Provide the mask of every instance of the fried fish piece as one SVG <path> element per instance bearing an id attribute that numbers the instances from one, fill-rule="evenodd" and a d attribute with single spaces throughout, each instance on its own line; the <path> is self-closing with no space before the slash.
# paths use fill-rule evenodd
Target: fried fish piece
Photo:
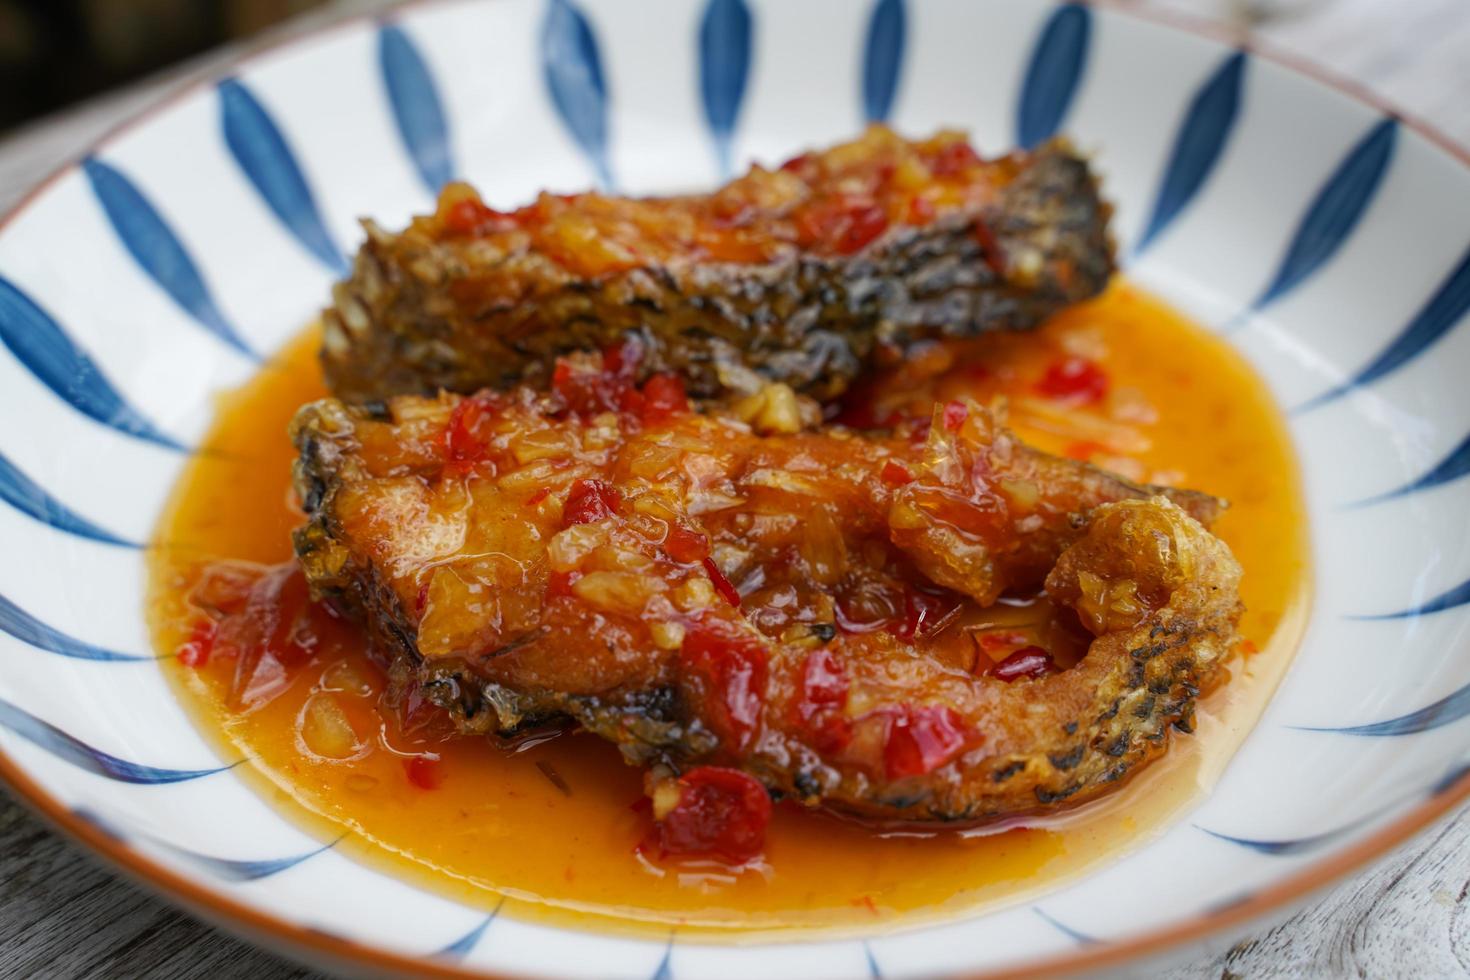
<path id="1" fill-rule="evenodd" d="M 1187 729 L 1195 699 L 1233 643 L 1239 566 L 1205 527 L 1222 503 L 1201 493 L 1136 486 L 1081 463 L 1046 456 L 1016 441 L 989 408 L 960 401 L 938 408 L 929 429 L 865 435 L 838 427 L 805 430 L 784 414 L 743 409 L 764 434 L 731 412 L 695 413 L 657 377 L 637 394 L 571 408 L 563 396 L 524 388 L 472 397 L 400 397 L 366 410 L 329 399 L 304 407 L 293 423 L 296 486 L 309 518 L 294 542 L 312 592 L 370 627 L 400 694 L 418 693 L 446 708 L 462 731 L 503 733 L 564 715 L 620 746 L 627 761 L 669 772 L 703 764 L 742 769 L 775 793 L 884 821 L 991 820 L 1095 797 L 1163 750 L 1170 724 Z M 986 625 L 999 595 L 1033 594 L 1046 584 L 1050 615 L 1021 636 Z"/>
<path id="2" fill-rule="evenodd" d="M 982 162 L 958 132 L 912 143 L 876 126 L 854 142 L 796 158 L 773 172 L 760 167 L 706 196 L 630 199 L 591 193 L 567 196 L 542 194 L 534 204 L 506 214 L 489 209 L 465 184 L 446 187 L 435 211 L 394 234 L 366 221 L 367 238 L 324 316 L 323 367 L 334 395 L 357 403 L 401 394 L 547 384 L 556 356 L 573 350 L 602 349 L 628 334 L 640 335 L 648 349 L 645 370 L 680 373 L 696 396 L 753 391 L 763 381 L 782 382 L 822 400 L 840 393 L 868 361 L 897 355 L 914 339 L 1033 327 L 1056 310 L 1101 292 L 1114 269 L 1108 215 L 1088 166 L 1064 141 Z"/>

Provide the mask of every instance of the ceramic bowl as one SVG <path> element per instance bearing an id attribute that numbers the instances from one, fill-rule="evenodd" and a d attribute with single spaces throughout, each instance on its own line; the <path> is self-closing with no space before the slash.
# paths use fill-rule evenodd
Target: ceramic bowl
<path id="1" fill-rule="evenodd" d="M 1116 965 L 1270 916 L 1383 853 L 1470 794 L 1470 405 L 1465 378 L 1470 359 L 1470 174 L 1464 154 L 1424 130 L 1333 86 L 1224 41 L 1076 3 L 809 0 L 492 0 L 412 5 L 378 20 L 353 20 L 253 57 L 125 126 L 31 195 L 0 227 L 0 537 L 0 770 L 15 790 L 86 845 L 201 915 L 279 948 L 357 970 L 648 977 L 920 975 Z M 152 652 L 143 614 L 145 547 L 170 487 L 210 421 L 212 395 L 242 383 L 320 308 L 359 239 L 363 214 L 392 226 L 427 208 L 443 180 L 467 178 L 498 205 L 593 184 L 632 193 L 706 188 L 744 165 L 849 137 L 870 119 L 913 133 L 963 126 L 987 153 L 1069 132 L 1104 172 L 1126 273 L 1227 336 L 1257 367 L 1288 412 L 1309 498 L 1316 598 L 1305 640 L 1277 695 L 1212 792 L 1178 824 L 1081 881 L 986 915 L 874 937 L 740 946 L 610 937 L 489 916 L 365 867 L 287 822 L 213 752 L 174 697 Z"/>

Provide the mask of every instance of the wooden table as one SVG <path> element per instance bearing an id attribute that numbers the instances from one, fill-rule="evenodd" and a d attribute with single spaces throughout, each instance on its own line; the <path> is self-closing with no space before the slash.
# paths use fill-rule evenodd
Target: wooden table
<path id="1" fill-rule="evenodd" d="M 149 976 L 153 977 L 276 978 L 318 976 L 197 922 L 102 868 L 0 793 L 0 978 Z M 1166 974 L 1169 980 L 1330 976 L 1470 978 L 1470 814 L 1468 809 L 1384 861 L 1377 869 L 1336 888 L 1276 928 L 1264 931 L 1218 955 L 1181 964 Z M 1208 15 L 1247 27 L 1258 37 L 1358 81 L 1462 143 L 1470 146 L 1470 3 L 1465 0 L 1133 0 L 1132 7 Z M 239 52 L 223 50 L 20 131 L 0 144 L 0 210 L 8 209 L 31 185 L 80 152 L 112 125 L 164 93 L 212 71 Z M 354 0 L 286 26 L 287 33 L 376 4 L 370 0 Z"/>

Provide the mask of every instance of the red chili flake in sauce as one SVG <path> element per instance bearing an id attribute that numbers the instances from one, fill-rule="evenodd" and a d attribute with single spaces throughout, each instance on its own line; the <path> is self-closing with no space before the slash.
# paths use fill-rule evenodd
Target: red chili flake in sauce
<path id="1" fill-rule="evenodd" d="M 706 535 L 675 523 L 671 523 L 663 545 L 665 552 L 675 561 L 687 564 L 701 562 L 709 556 L 710 545 Z"/>
<path id="2" fill-rule="evenodd" d="M 550 495 L 551 491 L 549 487 L 544 487 L 537 490 L 528 497 L 524 502 L 524 506 L 529 508 L 536 507 Z"/>
<path id="3" fill-rule="evenodd" d="M 849 682 L 843 665 L 829 649 L 821 648 L 808 654 L 803 666 L 800 698 L 796 706 L 797 717 L 818 752 L 829 755 L 839 752 L 850 742 L 852 736 L 851 723 L 843 713 L 848 700 Z"/>
<path id="4" fill-rule="evenodd" d="M 573 525 L 596 522 L 615 515 L 620 502 L 620 495 L 616 488 L 604 481 L 592 479 L 581 479 L 572 484 L 563 512 L 563 525 L 569 527 Z"/>
<path id="5" fill-rule="evenodd" d="M 214 646 L 218 625 L 214 620 L 205 618 L 195 623 L 188 639 L 179 646 L 176 653 L 179 663 L 192 668 L 202 667 L 207 663 Z"/>
<path id="6" fill-rule="evenodd" d="M 453 409 L 444 433 L 444 446 L 445 458 L 452 470 L 466 471 L 483 458 L 488 449 L 490 438 L 489 428 L 495 409 L 494 400 L 488 395 L 482 394 L 463 399 Z"/>
<path id="7" fill-rule="evenodd" d="M 1107 395 L 1109 388 L 1109 379 L 1103 368 L 1091 359 L 1075 356 L 1069 356 L 1051 364 L 1036 385 L 1036 390 L 1045 397 L 1075 405 L 1093 404 L 1100 401 Z"/>
<path id="8" fill-rule="evenodd" d="M 419 584 L 415 599 L 415 610 L 417 614 L 422 614 L 426 608 L 431 586 L 432 578 L 426 578 Z"/>
<path id="9" fill-rule="evenodd" d="M 404 771 L 409 782 L 423 790 L 435 790 L 442 784 L 443 778 L 438 755 L 430 754 L 412 756 L 403 760 Z"/>
<path id="10" fill-rule="evenodd" d="M 454 203 L 444 214 L 442 220 L 444 229 L 452 235 L 465 236 L 510 229 L 517 223 L 514 216 L 494 210 L 475 198 L 465 198 Z"/>
<path id="11" fill-rule="evenodd" d="M 929 169 L 934 176 L 943 177 L 953 176 L 980 165 L 982 161 L 974 149 L 966 142 L 958 140 L 944 145 L 929 161 Z"/>
<path id="12" fill-rule="evenodd" d="M 641 411 L 641 419 L 646 426 L 660 423 L 689 411 L 689 403 L 682 379 L 675 375 L 663 373 L 651 376 L 642 388 L 643 403 Z"/>
<path id="13" fill-rule="evenodd" d="M 972 233 L 981 250 L 983 260 L 999 280 L 1006 278 L 1005 256 L 998 240 L 989 226 L 977 218 Z"/>
<path id="14" fill-rule="evenodd" d="M 570 411 L 582 416 L 589 416 L 609 411 L 639 412 L 645 400 L 634 383 L 644 351 L 643 343 L 631 337 L 603 351 L 600 368 L 565 358 L 558 359 L 552 375 L 552 388 L 562 399 Z"/>
<path id="15" fill-rule="evenodd" d="M 1070 458 L 1082 461 L 1087 461 L 1095 455 L 1106 451 L 1106 447 L 1099 443 L 1091 441 L 1078 441 L 1070 444 L 1065 448 L 1064 455 Z"/>
<path id="16" fill-rule="evenodd" d="M 881 235 L 888 225 L 888 216 L 883 208 L 868 198 L 834 195 L 807 204 L 797 211 L 795 217 L 799 241 L 804 245 L 825 244 L 840 254 L 853 254 Z"/>
<path id="17" fill-rule="evenodd" d="M 947 403 L 943 409 L 942 420 L 944 428 L 950 431 L 958 431 L 968 417 L 968 407 L 963 403 L 956 400 Z"/>
<path id="18" fill-rule="evenodd" d="M 772 811 L 769 795 L 763 785 L 753 777 L 739 770 L 712 766 L 700 766 L 687 771 L 677 781 L 680 800 L 657 825 L 657 842 L 663 855 L 716 857 L 731 864 L 742 864 L 759 856 L 764 848 L 765 833 Z"/>
<path id="19" fill-rule="evenodd" d="M 888 729 L 884 752 L 886 778 L 896 779 L 929 773 L 949 762 L 962 752 L 971 735 L 961 717 L 947 706 L 906 706 L 888 710 Z"/>
<path id="20" fill-rule="evenodd" d="M 958 599 L 949 595 L 937 595 L 911 588 L 904 593 L 904 620 L 892 631 L 900 637 L 906 639 L 922 636 L 937 629 L 943 622 L 947 621 L 960 604 Z"/>
<path id="21" fill-rule="evenodd" d="M 880 471 L 880 476 L 883 482 L 892 486 L 901 486 L 913 481 L 914 477 L 906 467 L 890 459 L 886 460 Z"/>
<path id="22" fill-rule="evenodd" d="M 909 199 L 904 215 L 904 222 L 911 225 L 926 225 L 934 219 L 936 212 L 933 204 L 927 197 L 920 195 L 915 195 Z"/>
<path id="23" fill-rule="evenodd" d="M 741 597 L 739 593 L 711 557 L 702 558 L 702 564 L 716 591 L 733 607 L 739 608 L 741 604 Z"/>
<path id="24" fill-rule="evenodd" d="M 546 592 L 549 597 L 568 596 L 573 595 L 572 586 L 581 576 L 580 572 L 572 571 L 558 572 L 553 570 L 548 577 Z"/>
<path id="25" fill-rule="evenodd" d="M 681 661 L 685 668 L 702 679 L 718 726 L 739 749 L 747 743 L 757 727 L 764 702 L 768 670 L 768 653 L 759 640 L 732 623 L 706 617 L 688 624 L 681 651 Z"/>
<path id="26" fill-rule="evenodd" d="M 1036 678 L 1054 672 L 1056 668 L 1051 655 L 1041 647 L 1033 645 L 1024 647 L 1012 653 L 988 670 L 990 675 L 1007 682 L 1011 682 L 1020 678 Z"/>
<path id="27" fill-rule="evenodd" d="M 780 165 L 779 170 L 783 171 L 792 172 L 804 170 L 813 158 L 810 152 L 791 157 Z"/>

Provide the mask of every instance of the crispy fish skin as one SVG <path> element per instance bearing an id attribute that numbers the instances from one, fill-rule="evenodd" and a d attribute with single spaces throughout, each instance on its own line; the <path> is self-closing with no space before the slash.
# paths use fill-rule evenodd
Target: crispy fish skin
<path id="1" fill-rule="evenodd" d="M 463 732 L 504 732 L 566 715 L 619 746 L 633 764 L 676 767 L 708 763 L 742 767 L 777 794 L 883 821 L 986 821 L 1065 806 L 1097 796 L 1164 750 L 1170 725 L 1188 729 L 1194 702 L 1234 642 L 1239 570 L 1227 548 L 1186 511 L 1211 520 L 1221 504 L 1205 495 L 1138 487 L 1077 462 L 1047 457 L 1019 444 L 979 405 L 953 429 L 937 418 L 926 443 L 833 430 L 759 435 L 733 418 L 683 412 L 650 424 L 610 411 L 578 419 L 545 395 L 525 390 L 478 399 L 475 453 L 446 462 L 447 432 L 468 417 L 459 397 L 399 398 L 367 410 L 328 400 L 304 407 L 293 424 L 296 486 L 309 518 L 294 542 L 313 594 L 367 624 L 400 692 L 418 690 L 446 709 Z M 1005 681 L 987 672 L 964 628 L 835 626 L 902 606 L 915 585 L 935 592 L 926 569 L 939 569 L 959 622 L 1004 590 L 1046 588 L 1058 604 L 1074 610 L 1093 638 L 1082 660 L 1048 676 Z M 841 702 L 823 701 L 813 728 L 812 658 L 820 653 L 844 680 Z M 928 535 L 916 509 L 963 538 L 963 561 L 935 562 L 931 553 L 960 538 Z M 572 500 L 588 480 L 599 480 L 612 511 Z M 717 594 L 710 567 L 742 587 L 739 609 Z M 930 732 L 895 757 L 899 729 Z M 708 543 L 710 565 L 687 550 L 693 537 Z M 882 479 L 900 466 L 912 480 Z"/>
<path id="2" fill-rule="evenodd" d="M 758 170 L 709 197 L 627 202 L 588 194 L 566 201 L 549 197 L 511 216 L 493 216 L 484 232 L 456 233 L 464 188 L 447 190 L 436 213 L 395 234 L 370 223 L 350 277 L 337 285 L 326 313 L 322 363 L 333 394 L 352 403 L 441 390 L 466 393 L 524 382 L 544 386 L 557 356 L 578 349 L 602 349 L 628 334 L 641 335 L 648 349 L 646 370 L 677 372 L 699 398 L 756 388 L 761 381 L 783 382 L 821 400 L 835 396 L 876 356 L 892 356 L 915 339 L 1030 328 L 1065 306 L 1099 294 L 1114 269 L 1106 206 L 1087 163 L 1063 142 L 973 165 L 959 176 L 918 178 L 918 191 L 897 191 L 885 184 L 865 198 L 887 209 L 886 230 L 852 251 L 860 236 L 810 240 L 816 220 L 801 209 L 838 199 L 855 214 L 865 214 L 844 188 L 854 179 L 877 181 L 899 161 L 934 161 L 958 136 L 911 144 L 878 128 L 857 142 L 811 157 L 821 164 L 809 177 Z M 677 248 L 656 233 L 639 231 L 632 251 L 616 249 L 615 233 L 661 221 L 677 229 Z M 924 192 L 935 198 L 917 220 L 909 215 Z M 698 243 L 714 234 L 738 236 L 707 248 Z M 590 259 L 581 251 L 589 240 L 602 249 Z M 567 247 L 568 225 L 585 239 Z M 841 230 L 845 216 L 827 222 Z"/>

